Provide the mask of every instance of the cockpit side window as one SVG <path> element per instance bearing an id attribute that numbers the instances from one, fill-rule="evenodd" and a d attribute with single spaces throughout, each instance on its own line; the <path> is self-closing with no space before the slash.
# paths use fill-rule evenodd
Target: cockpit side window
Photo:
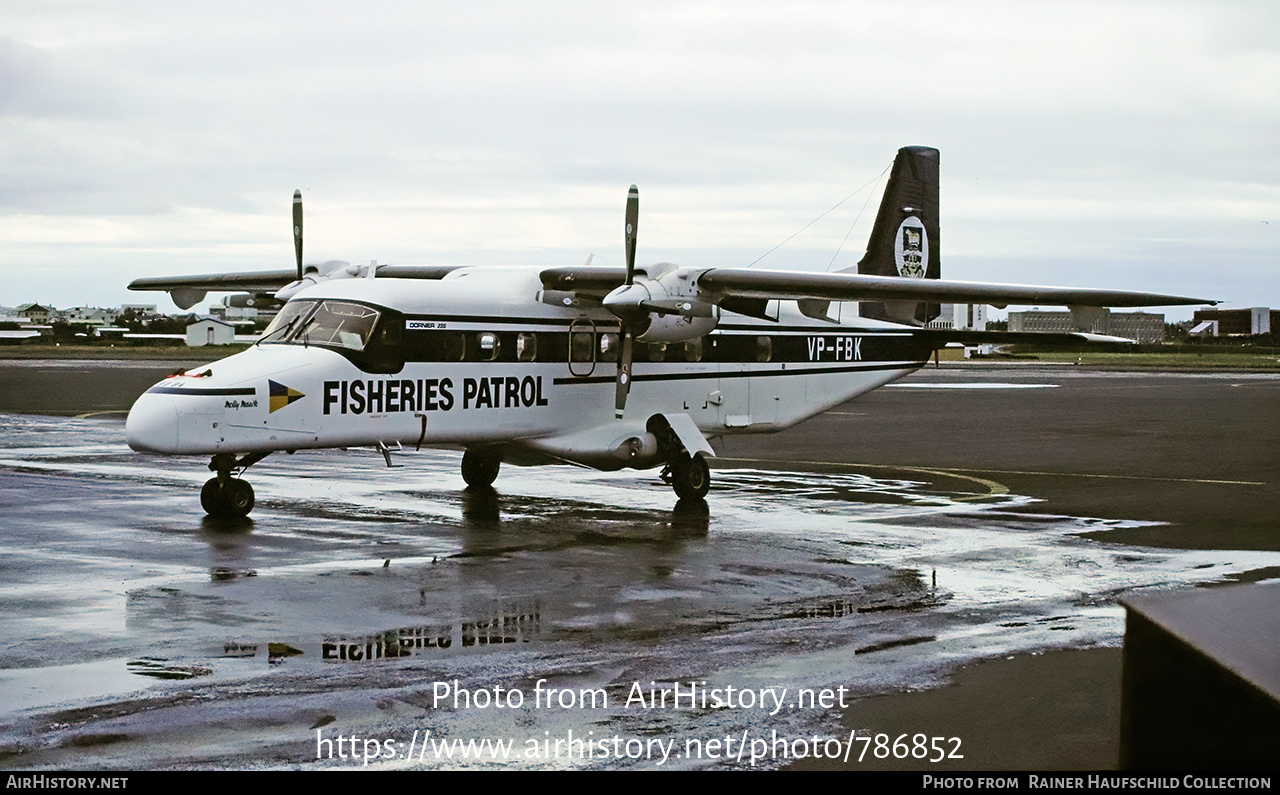
<path id="1" fill-rule="evenodd" d="M 315 306 L 313 301 L 294 301 L 288 303 L 280 310 L 264 332 L 259 342 L 265 344 L 282 343 L 293 333 L 300 322 Z"/>
<path id="2" fill-rule="evenodd" d="M 313 344 L 363 351 L 370 341 L 379 312 L 371 307 L 347 302 L 325 300 L 319 303 L 315 310 L 294 333 L 292 342 L 308 345 Z"/>
<path id="3" fill-rule="evenodd" d="M 280 312 L 263 335 L 259 344 L 315 345 L 336 350 L 366 372 L 399 372 L 405 362 L 402 341 L 404 321 L 402 313 L 353 302 L 326 299 L 289 302 Z"/>

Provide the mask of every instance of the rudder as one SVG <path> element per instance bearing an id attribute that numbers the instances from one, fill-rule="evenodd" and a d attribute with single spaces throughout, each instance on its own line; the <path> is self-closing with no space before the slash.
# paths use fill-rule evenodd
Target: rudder
<path id="1" fill-rule="evenodd" d="M 909 145 L 898 150 L 864 257 L 857 264 L 858 274 L 940 279 L 939 197 L 939 149 Z M 905 302 L 860 302 L 860 316 L 902 323 L 924 325 L 940 314 L 940 306 L 936 304 Z"/>

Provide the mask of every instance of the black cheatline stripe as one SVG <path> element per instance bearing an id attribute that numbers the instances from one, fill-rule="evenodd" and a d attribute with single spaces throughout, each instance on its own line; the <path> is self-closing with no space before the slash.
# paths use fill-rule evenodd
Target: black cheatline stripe
<path id="1" fill-rule="evenodd" d="M 796 376 L 835 373 L 865 372 L 904 369 L 917 369 L 924 366 L 927 362 L 915 362 L 890 363 L 861 366 L 758 371 L 680 373 L 632 375 L 632 381 L 656 381 L 701 380 L 717 378 L 734 378 L 788 376 Z M 616 380 L 616 374 L 607 376 L 567 377 L 554 378 L 552 384 L 557 385 L 612 383 Z M 606 366 L 614 363 L 602 363 Z"/>
<path id="2" fill-rule="evenodd" d="M 771 333 L 784 332 L 822 336 L 841 335 L 902 338 L 912 336 L 912 329 L 869 329 L 841 326 L 812 326 L 780 325 L 764 326 L 735 323 L 721 323 L 716 328 L 722 331 L 738 331 L 767 336 Z M 611 325 L 617 325 L 617 319 L 495 316 L 475 315 L 413 315 L 405 314 L 406 321 L 440 321 L 474 323 L 523 324 L 534 326 L 568 326 L 576 322 L 593 323 L 607 331 Z M 415 331 L 451 331 L 447 329 L 415 329 Z"/>
<path id="3" fill-rule="evenodd" d="M 465 323 L 521 324 L 533 326 L 568 326 L 579 320 L 592 320 L 578 318 L 489 316 L 479 315 L 418 315 L 405 315 L 405 321 L 443 321 Z M 454 329 L 414 329 L 425 331 L 449 331 Z M 603 319 L 595 322 L 608 325 L 609 321 Z"/>
<path id="4" fill-rule="evenodd" d="M 243 388 L 193 388 L 156 386 L 146 391 L 150 394 L 179 394 L 212 396 L 235 395 L 252 395 L 256 394 L 255 388 L 251 387 Z"/>
<path id="5" fill-rule="evenodd" d="M 716 331 L 730 331 L 767 336 L 773 333 L 804 334 L 816 336 L 838 336 L 889 337 L 898 338 L 912 336 L 913 332 L 909 329 L 900 330 L 890 329 L 874 329 L 843 326 L 821 326 L 779 325 L 763 326 L 746 324 L 722 323 L 716 326 Z"/>

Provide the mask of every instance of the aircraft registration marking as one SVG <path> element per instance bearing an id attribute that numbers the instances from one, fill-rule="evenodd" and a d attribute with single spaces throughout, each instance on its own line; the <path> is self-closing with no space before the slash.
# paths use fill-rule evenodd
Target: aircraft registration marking
<path id="1" fill-rule="evenodd" d="M 862 355 L 861 350 L 862 336 L 843 335 L 839 336 L 808 336 L 808 361 L 862 361 Z"/>

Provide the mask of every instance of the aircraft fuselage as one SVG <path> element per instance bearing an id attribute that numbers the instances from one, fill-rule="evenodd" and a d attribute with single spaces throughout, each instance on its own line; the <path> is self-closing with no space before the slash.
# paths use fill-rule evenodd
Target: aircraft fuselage
<path id="1" fill-rule="evenodd" d="M 922 365 L 931 351 L 905 327 L 856 317 L 856 304 L 833 304 L 832 314 L 843 321 L 819 321 L 801 314 L 793 301 L 774 302 L 776 322 L 726 313 L 713 333 L 683 343 L 636 344 L 630 394 L 622 419 L 613 417 L 620 328 L 618 319 L 602 307 L 567 307 L 538 300 L 540 288 L 537 271 L 464 267 L 441 279 L 350 279 L 325 282 L 299 293 L 280 314 L 312 319 L 309 329 L 282 332 L 280 322 L 252 349 L 158 383 L 137 401 L 127 421 L 127 441 L 135 450 L 169 454 L 233 454 L 375 444 L 503 446 L 503 459 L 518 463 L 564 460 L 604 469 L 661 464 L 657 451 L 627 441 L 642 437 L 655 414 L 686 414 L 706 438 L 781 430 L 837 404 L 903 376 Z"/>

